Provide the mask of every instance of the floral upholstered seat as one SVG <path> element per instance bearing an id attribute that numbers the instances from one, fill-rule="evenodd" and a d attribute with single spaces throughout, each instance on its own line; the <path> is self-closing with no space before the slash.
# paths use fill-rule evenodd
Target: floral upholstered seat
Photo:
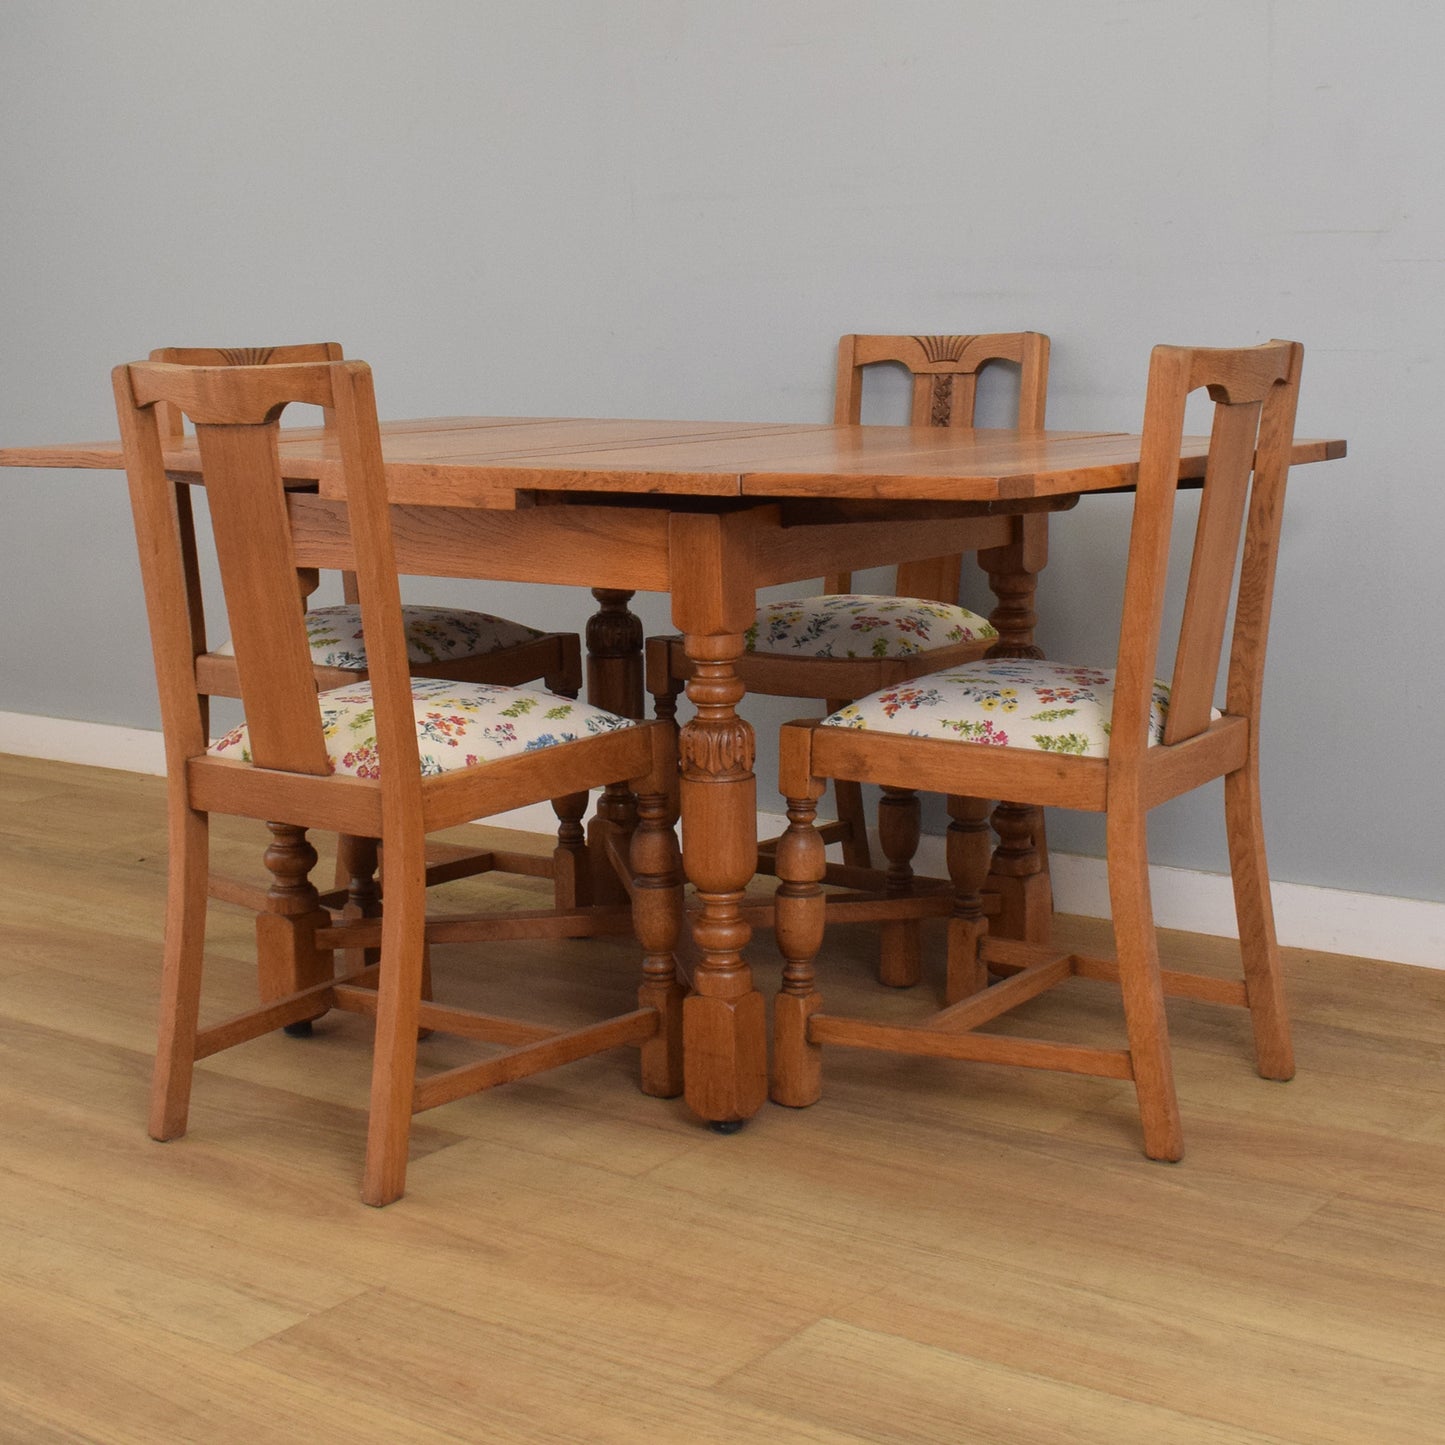
<path id="1" fill-rule="evenodd" d="M 784 599 L 764 605 L 744 637 L 748 653 L 780 654 L 801 657 L 900 659 L 958 643 L 996 639 L 997 631 L 986 619 L 964 607 L 916 598 L 849 593 Z"/>
<path id="2" fill-rule="evenodd" d="M 634 726 L 634 722 L 578 701 L 533 689 L 413 677 L 411 687 L 423 775 L 434 775 Z M 380 772 L 371 684 L 363 682 L 317 694 L 326 746 L 333 773 L 374 779 Z M 244 722 L 210 745 L 209 754 L 250 762 L 249 732 Z"/>
<path id="3" fill-rule="evenodd" d="M 488 655 L 544 636 L 538 629 L 485 613 L 437 606 L 409 605 L 402 608 L 409 661 L 414 664 L 431 664 L 458 658 Z M 361 625 L 361 608 L 356 605 L 335 605 L 308 610 L 304 619 L 313 665 L 364 672 L 367 660 Z M 219 655 L 233 655 L 230 641 L 215 650 Z"/>
<path id="4" fill-rule="evenodd" d="M 1114 694 L 1114 671 L 1039 660 L 998 659 L 965 664 L 878 691 L 833 713 L 822 725 L 1051 752 L 1103 757 L 1108 755 Z M 1170 687 L 1156 680 L 1150 710 L 1149 745 L 1161 742 L 1169 705 Z"/>

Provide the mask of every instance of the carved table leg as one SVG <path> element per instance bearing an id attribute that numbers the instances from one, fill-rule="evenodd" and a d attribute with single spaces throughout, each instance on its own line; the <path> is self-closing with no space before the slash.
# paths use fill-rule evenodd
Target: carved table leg
<path id="1" fill-rule="evenodd" d="M 600 606 L 586 624 L 588 701 L 616 714 L 641 720 L 645 715 L 642 662 L 643 632 L 641 620 L 627 608 L 633 591 L 596 588 L 591 591 Z M 609 861 L 607 835 L 629 835 L 636 824 L 636 801 L 625 783 L 607 785 L 587 830 L 590 871 L 590 901 L 597 904 L 626 904 L 627 890 L 616 876 Z"/>
<path id="2" fill-rule="evenodd" d="M 328 980 L 333 975 L 332 955 L 315 947 L 315 931 L 330 924 L 331 916 L 319 903 L 319 895 L 308 875 L 317 862 L 317 854 L 307 838 L 305 829 L 282 823 L 267 822 L 273 841 L 264 854 L 264 862 L 274 879 L 266 897 L 267 911 L 257 916 L 256 925 L 259 994 L 264 1003 Z M 309 1021 L 287 1026 L 287 1032 L 303 1034 L 309 1031 Z M 327 1011 L 322 1007 L 314 1017 L 319 1017 Z"/>
<path id="3" fill-rule="evenodd" d="M 719 1125 L 748 1118 L 764 1104 L 767 1088 L 765 1007 L 742 953 L 752 931 L 740 913 L 741 900 L 755 870 L 757 841 L 753 730 L 734 710 L 745 689 L 734 669 L 744 647 L 740 634 L 686 637 L 687 656 L 696 665 L 686 693 L 698 711 L 680 732 L 683 858 L 686 877 L 696 886 L 701 909 L 692 929 L 701 955 L 684 1009 L 685 1099 L 696 1114 Z"/>
<path id="4" fill-rule="evenodd" d="M 1000 801 L 993 812 L 993 826 L 999 840 L 986 886 L 1000 897 L 1000 907 L 990 926 L 995 935 L 1046 943 L 1051 933 L 1052 902 L 1042 808 Z M 978 554 L 998 603 L 989 618 L 999 632 L 999 640 L 988 651 L 989 658 L 1043 658 L 1043 651 L 1034 643 L 1036 578 L 1047 560 L 1047 515 L 1040 513 L 1017 516 L 1015 538 L 1010 544 Z"/>

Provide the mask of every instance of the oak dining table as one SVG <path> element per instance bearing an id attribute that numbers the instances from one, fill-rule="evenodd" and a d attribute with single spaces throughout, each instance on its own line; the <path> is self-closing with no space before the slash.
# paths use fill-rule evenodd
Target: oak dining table
<path id="1" fill-rule="evenodd" d="M 399 569 L 409 574 L 590 587 L 599 606 L 587 626 L 589 698 L 598 706 L 642 716 L 642 628 L 626 604 L 636 591 L 665 593 L 693 670 L 686 693 L 696 712 L 681 728 L 679 780 L 683 867 L 699 901 L 691 923 L 698 958 L 684 1012 L 685 1098 L 699 1117 L 725 1127 L 752 1116 L 767 1098 L 765 1015 L 745 952 L 752 931 L 743 897 L 757 865 L 757 814 L 754 731 L 737 709 L 745 691 L 736 670 L 761 587 L 964 552 L 977 554 L 995 594 L 999 655 L 1034 656 L 1034 583 L 1047 557 L 1047 518 L 1088 494 L 1128 490 L 1137 475 L 1140 438 L 1128 433 L 574 418 L 456 417 L 383 423 L 382 434 Z M 284 429 L 279 446 L 300 567 L 345 569 L 350 563 L 350 542 L 334 444 L 320 427 Z M 1030 822 L 1003 813 L 993 878 L 1004 928 L 1032 938 L 1047 928 L 1048 888 Z M 0 449 L 0 466 L 122 470 L 119 442 Z M 200 480 L 194 439 L 184 437 L 166 449 L 167 471 L 180 481 Z M 1313 463 L 1345 455 L 1340 439 L 1296 439 L 1293 463 Z M 1185 438 L 1180 485 L 1200 478 L 1208 438 Z"/>

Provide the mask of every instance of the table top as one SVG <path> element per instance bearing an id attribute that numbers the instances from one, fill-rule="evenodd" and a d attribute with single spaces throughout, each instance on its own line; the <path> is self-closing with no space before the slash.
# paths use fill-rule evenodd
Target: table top
<path id="1" fill-rule="evenodd" d="M 452 417 L 382 423 L 382 437 L 392 498 L 397 504 L 508 507 L 528 493 L 597 493 L 728 498 L 826 498 L 984 502 L 1053 497 L 1131 486 L 1137 472 L 1139 437 L 1129 433 L 570 418 Z M 289 479 L 319 481 L 322 496 L 331 494 L 336 470 L 336 444 L 318 427 L 281 431 L 282 472 Z M 0 466 L 122 469 L 120 444 L 112 441 L 0 450 Z M 1296 439 L 1292 461 L 1298 464 L 1342 457 L 1346 443 L 1337 439 Z M 167 467 L 179 475 L 199 473 L 199 458 L 192 438 L 167 451 Z M 1202 476 L 1208 437 L 1186 437 L 1180 477 Z"/>

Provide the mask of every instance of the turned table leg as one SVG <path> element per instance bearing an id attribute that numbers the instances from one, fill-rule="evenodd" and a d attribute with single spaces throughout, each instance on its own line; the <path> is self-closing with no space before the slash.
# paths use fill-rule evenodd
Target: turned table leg
<path id="1" fill-rule="evenodd" d="M 643 659 L 643 631 L 641 620 L 628 609 L 633 591 L 597 588 L 591 590 L 599 606 L 585 627 L 588 702 L 619 715 L 642 720 L 644 716 Z M 629 836 L 637 823 L 636 798 L 625 783 L 607 784 L 588 827 L 589 886 L 586 896 L 594 904 L 626 904 L 627 890 L 610 865 L 607 839 Z"/>
<path id="2" fill-rule="evenodd" d="M 999 910 L 989 926 L 997 936 L 1047 943 L 1051 932 L 1052 902 L 1042 808 L 999 801 L 993 812 L 993 826 L 998 839 L 986 888 L 999 896 Z M 989 619 L 999 632 L 999 640 L 988 651 L 989 658 L 1042 659 L 1043 651 L 1034 643 L 1036 578 L 1047 560 L 1047 514 L 1031 512 L 1015 518 L 1015 537 L 1008 545 L 980 552 L 979 557 L 998 602 Z"/>
<path id="3" fill-rule="evenodd" d="M 752 931 L 739 910 L 745 890 L 755 871 L 757 844 L 754 730 L 734 711 L 745 690 L 734 669 L 744 647 L 740 635 L 686 636 L 685 647 L 694 668 L 686 693 L 698 711 L 680 733 L 680 785 L 684 872 L 696 889 L 701 908 L 692 928 L 701 956 L 684 1009 L 685 1100 L 699 1116 L 721 1127 L 747 1119 L 764 1104 L 767 1088 L 765 1007 L 742 952 Z"/>

